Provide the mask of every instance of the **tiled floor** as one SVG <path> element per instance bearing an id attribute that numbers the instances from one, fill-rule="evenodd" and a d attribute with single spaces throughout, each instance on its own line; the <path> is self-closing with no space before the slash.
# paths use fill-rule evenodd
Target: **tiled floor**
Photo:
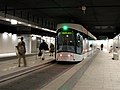
<path id="1" fill-rule="evenodd" d="M 27 67 L 18 67 L 18 59 L 16 59 L 18 58 L 9 60 L 3 61 L 4 60 L 0 61 L 0 76 L 1 76 L 11 73 L 22 70 L 26 68 L 29 68 L 37 65 L 41 65 L 40 64 L 48 62 L 51 58 L 52 61 L 54 58 L 55 57 L 50 57 L 49 54 L 46 54 L 46 58 L 43 62 L 43 60 L 41 60 L 41 58 L 35 55 L 30 56 L 26 57 L 27 65 Z M 23 60 L 21 58 L 21 64 L 23 64 Z M 13 56 L 15 54 L 11 54 L 8 56 L 10 57 L 10 55 Z M 3 56 L 7 56 L 7 54 L 3 55 Z M 2 56 L 0 57 L 2 58 Z"/>
<path id="2" fill-rule="evenodd" d="M 107 52 L 101 51 L 89 67 L 85 72 L 81 78 L 75 86 L 73 90 L 120 90 L 120 60 L 112 60 L 112 54 L 110 54 Z"/>
<path id="3" fill-rule="evenodd" d="M 86 63 L 85 60 L 80 63 L 75 65 L 75 67 L 74 67 L 59 77 L 55 80 L 50 83 L 41 90 L 120 90 L 120 60 L 112 60 L 113 55 L 114 54 L 110 53 L 104 51 L 100 51 L 98 55 L 94 58 L 90 65 L 80 78 L 78 79 L 76 84 L 72 87 L 71 86 L 67 87 L 69 86 L 64 86 L 64 88 L 61 88 L 61 86 L 66 85 L 73 85 L 71 84 L 70 83 L 74 83 L 74 79 L 73 82 L 67 82 L 70 81 L 71 77 L 75 76 L 75 77 L 79 77 L 76 75 L 80 75 L 79 74 L 75 74 L 76 72 L 80 72 L 80 68 L 84 66 L 82 64 Z M 87 60 L 86 58 L 86 61 L 89 61 L 89 59 Z M 70 84 L 67 84 L 65 83 L 69 83 Z M 67 77 L 67 81 L 66 79 Z M 72 88 L 69 88 L 70 87 Z"/>

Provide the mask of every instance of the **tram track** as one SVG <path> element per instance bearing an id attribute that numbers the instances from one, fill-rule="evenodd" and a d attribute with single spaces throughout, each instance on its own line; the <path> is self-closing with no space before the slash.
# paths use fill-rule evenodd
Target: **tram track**
<path id="1" fill-rule="evenodd" d="M 14 79 L 11 78 L 11 80 L 5 83 L 3 81 L 3 84 L 0 84 L 0 90 L 40 90 L 47 85 L 52 81 L 54 80 L 63 74 L 70 69 L 75 65 L 76 65 L 76 63 L 72 64 L 74 63 L 62 62 L 64 63 L 59 62 L 57 63 L 54 61 L 47 63 L 44 65 L 44 64 L 40 67 L 35 70 L 28 71 L 28 73 L 26 72 L 25 74 L 21 75 L 17 78 L 18 77 L 14 77 L 17 79 L 12 78 Z M 90 58 L 92 59 L 87 61 L 88 63 L 86 64 L 85 62 L 85 65 L 81 68 L 84 70 L 79 69 L 79 73 L 80 71 L 79 76 L 81 76 L 82 75 L 87 67 L 88 66 L 89 66 L 94 57 L 92 58 Z M 77 71 L 75 74 L 75 75 L 72 76 L 76 76 L 78 73 Z M 74 80 L 70 79 L 72 83 L 72 81 Z"/>
<path id="2" fill-rule="evenodd" d="M 61 63 L 57 63 L 54 61 L 47 63 L 46 64 L 41 66 L 41 67 L 36 68 L 35 70 L 31 70 L 23 73 L 23 74 L 18 75 L 20 76 L 14 76 L 14 77 L 7 80 L 5 81 L 7 82 L 3 81 L 3 84 L 0 84 L 0 90 L 39 90 L 43 87 L 45 86 L 50 82 L 64 73 L 75 65 L 76 64 L 72 64 L 68 63 L 70 64 L 66 63 L 68 64 Z M 14 79 L 15 78 L 17 79 Z"/>
<path id="3" fill-rule="evenodd" d="M 42 64 L 35 66 L 24 69 L 19 71 L 8 74 L 0 77 L 0 83 L 7 81 L 12 79 L 17 78 L 23 75 L 25 75 L 38 70 L 46 68 L 54 64 L 55 62 L 55 60 L 53 60 L 53 61 Z"/>

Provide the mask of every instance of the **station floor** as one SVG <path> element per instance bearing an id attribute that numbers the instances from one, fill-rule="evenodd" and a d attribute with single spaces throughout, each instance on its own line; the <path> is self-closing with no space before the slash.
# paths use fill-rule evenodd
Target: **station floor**
<path id="1" fill-rule="evenodd" d="M 110 53 L 103 50 L 104 51 L 99 51 L 96 53 L 94 53 L 92 54 L 81 62 L 76 64 L 74 67 L 67 71 L 63 74 L 51 82 L 41 89 L 40 90 L 120 90 L 120 60 L 112 60 L 113 54 L 114 53 Z M 0 62 L 0 77 L 10 73 L 13 72 L 26 68 L 39 64 L 47 62 L 53 59 L 53 57 L 50 57 L 48 54 L 46 60 L 42 61 L 41 58 L 34 56 L 30 56 L 33 58 L 27 57 L 28 63 L 28 67 L 22 67 L 18 68 L 17 65 L 17 59 L 10 60 L 2 62 Z M 36 89 L 38 90 L 40 89 Z"/>
<path id="2" fill-rule="evenodd" d="M 56 58 L 49 56 L 49 53 L 48 53 L 44 56 L 46 57 L 45 60 L 41 60 L 41 57 L 38 56 L 34 54 L 28 54 L 26 55 L 27 67 L 24 67 L 23 64 L 23 59 L 21 59 L 21 67 L 18 67 L 18 58 L 17 58 L 15 53 L 11 53 L 7 54 L 1 54 L 0 57 L 0 78 L 1 80 L 3 76 L 16 72 L 24 70 L 35 66 L 43 64 L 49 62 L 54 59 Z"/>
<path id="3" fill-rule="evenodd" d="M 90 56 L 86 59 L 81 62 L 83 63 L 79 63 L 72 68 L 68 71 L 55 80 L 53 81 L 43 88 L 41 89 L 44 90 L 120 90 L 120 60 L 112 60 L 113 55 L 110 53 L 103 51 L 99 51 L 97 55 L 91 58 Z"/>

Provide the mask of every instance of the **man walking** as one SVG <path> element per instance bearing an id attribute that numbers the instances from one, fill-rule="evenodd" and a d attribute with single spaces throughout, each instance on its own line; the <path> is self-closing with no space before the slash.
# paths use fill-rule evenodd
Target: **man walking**
<path id="1" fill-rule="evenodd" d="M 43 42 L 40 44 L 39 49 L 42 53 L 42 57 L 41 55 L 43 61 L 45 58 L 45 50 L 49 50 L 48 47 L 47 43 L 46 43 L 44 39 Z"/>

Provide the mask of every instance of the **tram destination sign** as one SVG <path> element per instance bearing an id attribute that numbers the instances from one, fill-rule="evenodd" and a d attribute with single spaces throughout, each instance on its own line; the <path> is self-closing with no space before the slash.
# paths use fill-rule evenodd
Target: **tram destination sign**
<path id="1" fill-rule="evenodd" d="M 72 32 L 61 32 L 61 34 L 72 34 Z"/>

